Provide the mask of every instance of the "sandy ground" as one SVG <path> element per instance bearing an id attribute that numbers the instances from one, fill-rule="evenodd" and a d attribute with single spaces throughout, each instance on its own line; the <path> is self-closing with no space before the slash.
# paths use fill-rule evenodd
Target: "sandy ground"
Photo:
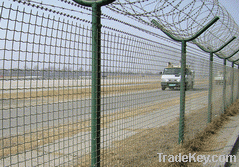
<path id="1" fill-rule="evenodd" d="M 179 121 L 175 120 L 164 126 L 149 128 L 144 128 L 138 129 L 136 134 L 127 138 L 123 140 L 119 140 L 114 142 L 114 146 L 110 148 L 105 148 L 102 152 L 102 157 L 103 161 L 102 162 L 102 166 L 153 166 L 151 167 L 160 166 L 166 166 L 169 164 L 161 163 L 159 162 L 158 153 L 162 153 L 166 155 L 172 154 L 174 148 L 178 146 L 178 122 Z M 200 131 L 204 125 L 200 125 L 206 117 L 199 113 L 203 110 L 197 110 L 192 113 L 186 115 L 186 129 L 185 138 L 189 138 L 193 137 L 196 133 L 196 131 Z M 90 162 L 89 156 L 86 156 L 78 160 L 80 166 L 89 166 Z"/>
<path id="2" fill-rule="evenodd" d="M 101 125 L 108 132 L 103 132 L 103 135 L 112 134 L 112 137 L 107 136 L 103 137 L 102 162 L 102 166 L 159 166 L 164 166 L 164 163 L 159 163 L 157 153 L 163 153 L 168 154 L 177 146 L 178 134 L 178 111 L 179 97 L 160 103 L 150 104 L 143 107 L 134 108 L 134 111 L 130 110 L 123 110 L 119 113 L 110 114 L 103 117 L 107 118 L 102 120 Z M 71 159 L 71 163 L 68 163 L 63 166 L 89 166 L 90 157 L 87 153 L 89 152 L 90 144 L 85 145 L 86 143 L 82 141 L 83 154 L 75 151 L 78 156 L 74 157 L 70 149 L 75 150 L 74 143 L 76 138 L 79 140 L 89 141 L 88 137 L 83 140 L 83 136 L 89 136 L 90 126 L 90 120 L 86 120 L 82 123 L 62 125 L 58 127 L 51 127 L 42 131 L 32 132 L 31 135 L 18 136 L 14 138 L 2 139 L 2 143 L 1 147 L 5 147 L 4 152 L 0 153 L 4 157 L 10 154 L 17 154 L 16 159 L 22 159 L 34 156 L 38 158 L 30 158 L 30 162 L 23 161 L 22 166 L 29 164 L 31 165 L 46 161 L 46 164 L 51 164 L 52 167 Z M 199 131 L 203 129 L 206 125 L 205 121 L 207 116 L 206 111 L 206 101 L 197 106 L 200 108 L 190 108 L 190 113 L 186 113 L 186 126 L 185 141 L 189 140 L 195 137 Z M 159 82 L 155 81 L 144 81 L 137 85 L 129 81 L 119 87 L 104 87 L 105 95 L 111 95 L 116 93 L 120 94 L 125 92 L 129 92 L 159 89 Z M 186 98 L 190 104 L 194 100 L 199 102 L 207 95 L 207 91 L 201 91 Z M 64 97 L 69 96 L 69 99 L 74 99 L 74 91 L 68 89 Z M 15 159 L 15 155 L 4 160 L 6 164 Z M 172 110 L 176 112 L 172 118 L 166 114 Z M 154 114 L 163 109 L 164 112 L 156 118 Z M 158 123 L 161 120 L 160 126 L 153 126 L 152 122 Z M 53 92 L 51 96 L 61 96 Z M 12 92 L 8 98 L 12 98 L 14 92 Z M 38 96 L 35 94 L 29 94 L 28 96 Z M 77 134 L 80 134 L 81 139 L 78 139 Z M 21 153 L 26 150 L 32 150 L 25 153 Z M 41 98 L 44 91 L 39 94 Z M 1 160 L 0 164 L 5 164 Z M 91 90 L 87 90 L 88 94 Z M 84 93 L 86 97 L 90 97 Z M 52 153 L 45 152 L 46 150 Z M 19 98 L 19 91 L 17 95 Z M 4 96 L 7 97 L 6 93 Z"/>
<path id="3" fill-rule="evenodd" d="M 155 142 L 164 141 L 163 147 L 166 148 L 173 144 L 174 140 L 169 141 L 167 140 L 174 136 L 177 141 L 177 135 L 178 128 L 173 129 L 177 131 L 170 132 L 167 128 L 169 122 L 177 119 L 179 107 L 178 109 L 179 98 L 177 96 L 176 98 L 152 104 L 147 105 L 129 110 L 122 110 L 121 113 L 115 113 L 103 116 L 106 118 L 102 120 L 101 125 L 104 130 L 102 130 L 102 148 L 104 160 L 103 163 L 110 163 L 111 167 L 111 155 L 122 155 L 120 154 L 115 154 L 119 151 L 124 152 L 131 150 L 133 145 L 137 146 L 144 142 L 154 144 L 158 143 L 151 143 L 149 137 L 161 136 L 161 138 L 154 138 Z M 66 163 L 65 166 L 79 165 L 82 166 L 89 166 L 87 158 L 90 146 L 89 140 L 90 126 L 90 121 L 85 121 L 78 124 L 68 124 L 57 127 L 53 127 L 29 134 L 29 138 L 27 135 L 14 137 L 9 140 L 10 138 L 5 139 L 1 142 L 5 144 L 5 151 L 0 154 L 5 157 L 4 162 L 0 160 L 0 164 L 10 164 L 10 161 L 18 159 L 24 162 L 19 166 L 23 166 L 26 164 L 33 166 L 44 162 L 50 166 L 55 166 Z M 186 100 L 200 99 L 206 95 L 206 92 L 198 92 L 187 97 Z M 147 146 L 142 145 L 142 149 L 149 151 Z M 81 147 L 78 151 L 79 142 L 83 142 Z M 160 109 L 162 111 L 160 115 L 156 116 Z M 138 159 L 138 155 L 132 156 L 134 159 Z M 24 161 L 24 157 L 28 157 L 29 161 Z M 191 107 L 190 111 L 196 111 L 199 109 L 192 109 Z M 137 145 L 133 144 L 137 140 L 139 140 Z M 203 107 L 199 105 L 194 107 L 202 108 Z M 8 159 L 9 154 L 13 154 Z M 74 153 L 79 156 L 74 157 Z M 149 135 L 147 138 L 143 135 Z M 73 146 L 75 142 L 77 146 Z M 172 123 L 172 125 L 178 125 L 173 123 Z M 129 144 L 128 141 L 133 143 Z M 165 134 L 161 134 L 163 131 Z"/>

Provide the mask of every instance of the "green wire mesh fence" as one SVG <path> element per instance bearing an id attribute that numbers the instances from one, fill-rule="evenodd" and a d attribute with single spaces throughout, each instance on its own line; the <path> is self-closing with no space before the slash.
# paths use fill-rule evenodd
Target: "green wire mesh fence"
<path id="1" fill-rule="evenodd" d="M 215 118 L 213 117 L 218 116 L 224 112 L 223 103 L 223 85 L 223 64 L 213 63 L 213 82 L 214 80 L 213 87 L 213 95 L 212 100 L 213 98 L 212 107 L 212 114 L 213 112 L 212 118 Z"/>
<path id="2" fill-rule="evenodd" d="M 20 3 L 2 2 L 0 8 L 0 92 L 0 166 L 90 166 L 91 154 L 91 123 L 91 76 L 92 72 L 91 41 L 91 29 L 89 20 L 52 10 L 46 6 L 42 7 L 26 1 L 19 1 Z M 167 153 L 178 144 L 179 93 L 178 89 L 161 91 L 161 73 L 169 61 L 174 65 L 179 65 L 181 50 L 177 43 L 161 38 L 158 42 L 153 34 L 147 34 L 147 38 L 141 34 L 136 35 L 132 32 L 122 31 L 108 27 L 103 27 L 101 37 L 101 52 L 102 56 L 101 63 L 101 134 L 100 145 L 101 166 L 152 166 L 159 165 L 157 153 Z M 187 63 L 195 72 L 195 79 L 194 88 L 186 91 L 186 125 L 185 136 L 186 140 L 191 139 L 207 125 L 208 82 L 209 68 L 208 55 L 196 48 L 189 46 L 187 53 Z M 223 113 L 223 83 L 214 77 L 221 77 L 223 66 L 219 59 L 215 58 L 213 66 L 213 108 L 212 115 L 213 119 Z M 226 86 L 226 106 L 230 105 L 238 95 L 233 93 L 238 91 L 238 70 L 228 65 L 226 72 L 227 79 Z"/>

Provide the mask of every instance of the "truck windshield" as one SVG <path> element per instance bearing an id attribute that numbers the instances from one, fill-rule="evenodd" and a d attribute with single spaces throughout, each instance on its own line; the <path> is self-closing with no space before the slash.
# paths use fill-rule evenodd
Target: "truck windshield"
<path id="1" fill-rule="evenodd" d="M 171 75 L 169 74 L 174 75 L 180 75 L 181 71 L 181 69 L 179 68 L 165 68 L 163 74 L 166 74 Z"/>

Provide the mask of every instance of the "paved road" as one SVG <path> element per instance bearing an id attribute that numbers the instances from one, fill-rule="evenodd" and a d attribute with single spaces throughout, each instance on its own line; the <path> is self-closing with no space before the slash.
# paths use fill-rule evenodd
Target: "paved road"
<path id="1" fill-rule="evenodd" d="M 0 108 L 3 108 L 3 112 L 0 112 L 0 137 L 6 137 L 10 135 L 22 134 L 22 133 L 39 128 L 57 126 L 61 124 L 65 124 L 69 122 L 77 122 L 78 120 L 89 119 L 90 117 L 91 105 L 90 99 L 79 99 L 81 100 L 63 102 L 57 103 L 41 104 L 34 103 L 34 101 L 20 100 L 0 100 Z M 178 90 L 167 90 L 163 91 L 159 89 L 157 90 L 150 91 L 139 93 L 141 92 L 128 93 L 117 95 L 106 96 L 101 100 L 102 105 L 101 109 L 103 114 L 105 113 L 110 114 L 120 110 L 134 107 L 138 107 L 150 104 L 150 103 L 159 102 L 163 100 L 167 100 L 172 98 L 179 97 L 180 91 Z M 187 91 L 187 95 L 193 94 L 198 92 L 204 89 L 204 88 L 199 87 L 192 90 Z"/>

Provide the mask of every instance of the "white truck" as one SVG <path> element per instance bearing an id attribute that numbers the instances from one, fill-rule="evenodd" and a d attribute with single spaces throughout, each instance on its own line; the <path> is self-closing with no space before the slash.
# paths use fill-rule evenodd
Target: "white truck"
<path id="1" fill-rule="evenodd" d="M 161 86 L 162 90 L 165 90 L 167 88 L 173 89 L 176 88 L 180 88 L 181 78 L 181 67 L 179 66 L 174 66 L 170 63 L 168 63 L 168 67 L 164 69 L 164 70 L 161 77 Z M 193 89 L 194 84 L 195 72 L 191 70 L 190 66 L 186 66 L 185 82 L 185 86 L 186 90 L 189 89 Z"/>
<path id="2" fill-rule="evenodd" d="M 219 85 L 223 84 L 223 77 L 224 79 L 223 75 L 223 71 L 218 71 L 215 77 L 214 78 L 215 84 L 217 85 Z"/>

